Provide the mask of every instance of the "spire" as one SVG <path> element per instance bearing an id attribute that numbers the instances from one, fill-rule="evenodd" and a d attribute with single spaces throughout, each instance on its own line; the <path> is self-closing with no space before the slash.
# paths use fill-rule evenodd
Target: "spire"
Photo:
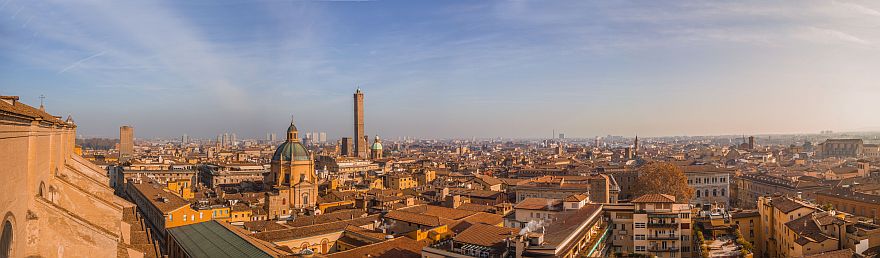
<path id="1" fill-rule="evenodd" d="M 45 96 L 41 94 L 39 97 L 40 99 L 40 107 L 39 109 L 44 112 L 45 112 L 44 102 Z"/>
<path id="2" fill-rule="evenodd" d="M 297 140 L 298 136 L 298 130 L 294 124 L 293 117 L 293 115 L 291 115 L 291 121 L 289 126 L 287 130 L 287 140 L 288 142 Z"/>

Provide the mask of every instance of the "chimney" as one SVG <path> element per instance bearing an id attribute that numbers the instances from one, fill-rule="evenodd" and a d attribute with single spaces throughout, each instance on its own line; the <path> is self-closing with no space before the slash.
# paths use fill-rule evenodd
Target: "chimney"
<path id="1" fill-rule="evenodd" d="M 0 100 L 1 100 L 11 105 L 16 105 L 16 103 L 19 99 L 19 97 L 17 96 L 0 96 Z"/>

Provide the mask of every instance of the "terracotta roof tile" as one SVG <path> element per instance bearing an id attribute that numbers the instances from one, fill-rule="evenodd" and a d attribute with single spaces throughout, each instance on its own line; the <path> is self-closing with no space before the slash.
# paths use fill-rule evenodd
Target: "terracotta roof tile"
<path id="1" fill-rule="evenodd" d="M 471 244 L 488 247 L 498 247 L 505 244 L 505 239 L 511 236 L 515 236 L 519 230 L 514 228 L 501 227 L 483 224 L 474 224 L 454 237 L 454 241 L 469 244 Z"/>
<path id="2" fill-rule="evenodd" d="M 647 194 L 639 197 L 631 201 L 633 203 L 675 203 L 675 197 L 671 195 L 663 194 Z"/>
<path id="3" fill-rule="evenodd" d="M 423 225 L 432 227 L 441 226 L 440 218 L 433 216 L 415 213 L 399 210 L 392 210 L 385 215 L 384 218 L 413 223 L 414 224 Z"/>
<path id="4" fill-rule="evenodd" d="M 354 257 L 386 257 L 417 258 L 421 257 L 421 249 L 429 244 L 423 241 L 416 241 L 406 237 L 399 237 L 394 239 L 374 244 L 364 246 L 348 250 L 327 255 L 328 258 L 345 257 L 345 258 Z"/>
<path id="5" fill-rule="evenodd" d="M 562 203 L 559 199 L 535 198 L 527 198 L 516 205 L 515 209 L 541 210 L 553 209 Z"/>

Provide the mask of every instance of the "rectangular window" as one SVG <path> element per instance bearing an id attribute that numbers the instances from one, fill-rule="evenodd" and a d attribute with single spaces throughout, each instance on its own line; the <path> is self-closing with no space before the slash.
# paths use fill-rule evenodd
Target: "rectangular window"
<path id="1" fill-rule="evenodd" d="M 646 227 L 646 223 L 635 223 L 634 229 L 635 228 L 644 228 Z"/>
<path id="2" fill-rule="evenodd" d="M 173 221 L 173 215 L 171 214 L 169 214 L 168 220 L 171 221 Z"/>
<path id="3" fill-rule="evenodd" d="M 638 252 L 645 252 L 646 249 L 645 246 L 635 246 L 635 251 Z"/>
<path id="4" fill-rule="evenodd" d="M 681 223 L 680 226 L 681 224 L 681 229 L 690 229 L 689 223 Z"/>
<path id="5" fill-rule="evenodd" d="M 637 240 L 644 240 L 646 239 L 645 235 L 641 234 L 637 234 L 634 239 Z"/>

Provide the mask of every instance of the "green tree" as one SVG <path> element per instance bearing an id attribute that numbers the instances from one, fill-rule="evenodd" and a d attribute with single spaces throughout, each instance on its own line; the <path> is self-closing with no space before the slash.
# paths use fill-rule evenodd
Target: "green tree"
<path id="1" fill-rule="evenodd" d="M 674 164 L 665 162 L 647 164 L 641 168 L 635 188 L 635 196 L 640 196 L 646 194 L 666 194 L 675 196 L 678 203 L 688 203 L 694 195 L 694 189 L 688 186 L 686 177 L 682 169 Z"/>

